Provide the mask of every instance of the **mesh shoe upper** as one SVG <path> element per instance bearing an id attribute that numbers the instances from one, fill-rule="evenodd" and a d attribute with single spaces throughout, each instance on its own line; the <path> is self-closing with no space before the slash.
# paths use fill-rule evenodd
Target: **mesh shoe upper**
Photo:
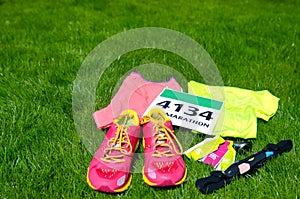
<path id="1" fill-rule="evenodd" d="M 94 156 L 89 166 L 87 179 L 89 184 L 92 188 L 103 192 L 107 192 L 111 193 L 124 191 L 129 186 L 131 178 L 130 169 L 134 152 L 137 147 L 138 142 L 140 133 L 139 120 L 136 112 L 131 110 L 127 110 L 122 112 L 118 118 L 116 118 L 106 134 L 101 145 Z"/>
<path id="2" fill-rule="evenodd" d="M 143 176 L 146 183 L 151 186 L 173 186 L 182 183 L 185 178 L 186 174 L 186 169 L 182 156 L 181 158 L 182 148 L 178 140 L 174 134 L 171 121 L 161 109 L 156 108 L 151 110 L 144 119 L 143 123 L 145 123 L 143 127 L 144 144 L 145 160 L 145 164 L 143 172 Z"/>

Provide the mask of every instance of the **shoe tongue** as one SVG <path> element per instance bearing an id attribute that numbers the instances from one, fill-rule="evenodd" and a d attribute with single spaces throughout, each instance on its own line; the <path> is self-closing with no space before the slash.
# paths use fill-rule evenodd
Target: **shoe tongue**
<path id="1" fill-rule="evenodd" d="M 162 144 L 166 142 L 162 140 L 159 140 L 155 143 L 160 144 Z"/>
<path id="2" fill-rule="evenodd" d="M 130 126 L 135 126 L 137 125 L 136 121 L 134 117 L 134 115 L 128 114 L 129 115 L 125 115 L 116 119 L 115 118 L 115 122 L 119 125 L 122 125 L 127 127 Z"/>
<path id="3" fill-rule="evenodd" d="M 156 147 L 156 150 L 160 152 L 162 152 L 170 149 L 168 148 L 170 147 L 164 146 L 159 145 L 159 146 Z M 156 144 L 169 144 L 168 140 L 164 139 L 162 140 L 158 140 L 157 139 Z M 165 134 L 163 132 L 159 131 L 158 136 L 159 137 L 164 137 Z"/>
<path id="4" fill-rule="evenodd" d="M 118 155 L 122 154 L 119 149 L 121 148 L 120 144 L 119 143 L 115 143 L 114 145 L 113 143 L 111 147 L 116 150 L 112 150 L 110 153 L 110 155 Z M 128 153 L 130 149 L 127 147 L 124 146 L 127 144 L 123 144 L 122 150 L 123 149 L 125 149 Z"/>
<path id="5" fill-rule="evenodd" d="M 162 138 L 166 136 L 165 135 L 163 132 L 159 131 L 158 136 L 158 137 Z M 156 142 L 157 144 L 161 144 L 166 142 L 166 139 L 162 139 L 164 140 L 157 140 Z"/>
<path id="6" fill-rule="evenodd" d="M 160 113 L 155 113 L 155 112 L 151 114 L 150 118 L 151 118 L 153 122 L 155 122 L 159 121 L 163 123 L 165 122 L 165 117 Z"/>
<path id="7" fill-rule="evenodd" d="M 120 146 L 120 144 L 118 143 L 116 143 L 112 145 L 112 148 L 119 148 Z"/>
<path id="8" fill-rule="evenodd" d="M 158 136 L 162 137 L 166 134 L 164 133 L 160 131 L 159 130 Z"/>
<path id="9" fill-rule="evenodd" d="M 121 154 L 120 150 L 111 150 L 109 155 L 112 156 L 120 155 Z M 112 144 L 112 148 L 115 149 L 119 149 L 120 148 L 120 144 L 116 143 L 117 144 Z"/>
<path id="10" fill-rule="evenodd" d="M 157 136 L 160 138 L 164 138 L 165 136 L 166 135 L 162 132 L 160 130 Z M 158 140 L 157 139 L 156 144 L 161 144 L 166 142 L 166 140 L 164 139 L 162 140 Z"/>

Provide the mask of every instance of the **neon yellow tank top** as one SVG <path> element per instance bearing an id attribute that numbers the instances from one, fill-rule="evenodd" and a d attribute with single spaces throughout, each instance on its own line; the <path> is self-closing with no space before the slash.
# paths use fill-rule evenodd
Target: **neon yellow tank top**
<path id="1" fill-rule="evenodd" d="M 257 134 L 257 117 L 267 121 L 275 114 L 278 108 L 278 103 L 279 99 L 266 90 L 260 91 L 255 91 L 233 87 L 210 86 L 200 83 L 191 80 L 188 84 L 188 91 L 189 93 L 203 97 L 211 98 L 224 101 L 224 105 L 223 110 L 215 127 L 213 132 L 215 135 L 219 135 L 223 137 L 232 137 L 248 139 L 251 138 L 256 138 Z M 224 92 L 224 96 L 219 94 Z"/>

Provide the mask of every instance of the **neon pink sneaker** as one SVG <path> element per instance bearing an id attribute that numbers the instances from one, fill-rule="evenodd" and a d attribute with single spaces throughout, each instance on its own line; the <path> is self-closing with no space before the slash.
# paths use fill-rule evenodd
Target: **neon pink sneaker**
<path id="1" fill-rule="evenodd" d="M 90 187 L 94 189 L 102 192 L 113 193 L 117 193 L 125 191 L 129 186 L 131 182 L 132 177 L 130 171 L 130 169 L 135 149 L 137 149 L 140 132 L 139 119 L 136 112 L 132 110 L 128 110 L 122 112 L 118 118 L 114 120 L 110 128 L 107 132 L 105 137 L 101 145 L 96 153 L 93 158 L 88 169 L 87 177 L 87 181 Z"/>
<path id="2" fill-rule="evenodd" d="M 182 148 L 174 133 L 171 120 L 167 116 L 162 110 L 158 108 L 154 108 L 145 116 L 143 121 L 144 125 L 143 129 L 144 137 L 143 141 L 145 156 L 145 164 L 143 170 L 143 177 L 146 184 L 150 186 L 162 187 L 171 186 L 182 184 L 186 177 L 186 169 L 184 161 L 181 156 Z"/>

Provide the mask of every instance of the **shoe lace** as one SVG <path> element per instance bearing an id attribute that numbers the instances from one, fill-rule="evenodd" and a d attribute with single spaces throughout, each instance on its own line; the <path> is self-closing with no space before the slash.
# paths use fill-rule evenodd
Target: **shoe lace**
<path id="1" fill-rule="evenodd" d="M 163 155 L 168 156 L 172 156 L 176 155 L 170 150 L 174 149 L 175 153 L 179 155 L 181 155 L 183 151 L 182 147 L 179 141 L 175 135 L 173 130 L 172 130 L 166 126 L 165 125 L 165 121 L 162 116 L 161 118 L 154 121 L 153 120 L 154 125 L 153 127 L 154 131 L 153 135 L 155 138 L 154 140 L 155 144 L 153 148 L 153 150 L 156 152 L 152 155 L 155 156 L 161 157 Z M 150 121 L 150 117 L 146 116 L 143 119 L 143 123 L 148 123 L 146 122 Z M 157 150 L 160 148 L 165 148 L 165 150 Z"/>
<path id="2" fill-rule="evenodd" d="M 117 126 L 116 136 L 108 140 L 107 146 L 104 150 L 105 153 L 103 158 L 100 159 L 106 162 L 114 161 L 115 162 L 125 162 L 124 155 L 128 155 L 132 153 L 132 147 L 129 136 L 127 131 L 128 127 L 126 126 L 125 125 L 125 121 L 124 124 L 119 125 L 118 123 Z M 129 147 L 129 151 L 125 149 Z M 127 119 L 123 120 L 126 121 L 126 120 Z"/>

